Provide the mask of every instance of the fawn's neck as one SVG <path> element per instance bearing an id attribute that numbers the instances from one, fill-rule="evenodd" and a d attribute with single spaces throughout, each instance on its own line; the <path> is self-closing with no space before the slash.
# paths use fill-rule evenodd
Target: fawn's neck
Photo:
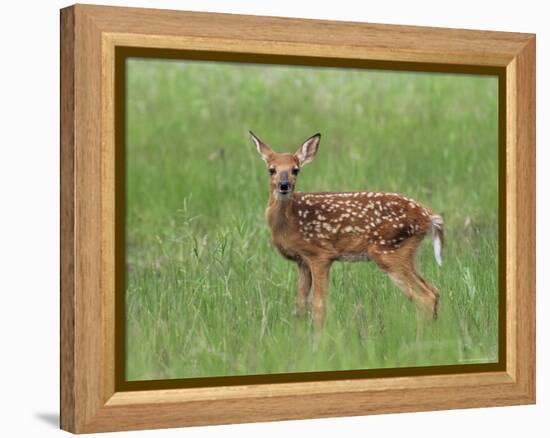
<path id="1" fill-rule="evenodd" d="M 281 199 L 271 194 L 266 212 L 267 221 L 272 233 L 275 233 L 282 229 L 288 228 L 291 224 L 293 200 L 292 194 L 288 199 Z"/>

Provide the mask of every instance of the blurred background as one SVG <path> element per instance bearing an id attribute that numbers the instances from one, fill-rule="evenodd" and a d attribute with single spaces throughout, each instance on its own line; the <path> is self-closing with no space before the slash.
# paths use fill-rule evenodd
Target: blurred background
<path id="1" fill-rule="evenodd" d="M 133 380 L 470 363 L 494 362 L 498 357 L 498 82 L 496 77 L 383 71 L 133 59 L 127 61 L 127 323 L 127 380 Z M 275 150 L 294 152 L 304 139 L 319 131 L 323 136 L 317 158 L 300 173 L 298 191 L 338 191 L 369 190 L 402 192 L 444 216 L 446 237 L 442 269 L 436 266 L 429 236 L 422 245 L 418 260 L 419 269 L 442 293 L 440 320 L 427 325 L 418 341 L 415 308 L 373 263 L 337 263 L 332 267 L 326 330 L 320 344 L 314 347 L 311 323 L 294 319 L 295 267 L 272 249 L 264 213 L 268 197 L 268 173 L 248 135 L 250 128 Z"/>

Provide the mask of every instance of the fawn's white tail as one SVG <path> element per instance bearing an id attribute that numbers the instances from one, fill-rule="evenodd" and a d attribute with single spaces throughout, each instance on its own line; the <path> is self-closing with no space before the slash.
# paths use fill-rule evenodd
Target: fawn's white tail
<path id="1" fill-rule="evenodd" d="M 443 237 L 443 220 L 441 216 L 437 215 L 431 215 L 432 228 L 432 232 L 434 251 L 434 255 L 437 263 L 440 267 L 442 264 L 442 259 Z"/>

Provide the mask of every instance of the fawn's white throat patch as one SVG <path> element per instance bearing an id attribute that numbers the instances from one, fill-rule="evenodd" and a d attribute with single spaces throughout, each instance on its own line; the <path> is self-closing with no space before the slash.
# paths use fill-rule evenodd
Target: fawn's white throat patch
<path id="1" fill-rule="evenodd" d="M 292 195 L 292 191 L 291 190 L 285 191 L 287 192 L 282 192 L 277 189 L 273 191 L 273 195 L 276 200 L 281 201 L 287 201 L 291 199 Z"/>

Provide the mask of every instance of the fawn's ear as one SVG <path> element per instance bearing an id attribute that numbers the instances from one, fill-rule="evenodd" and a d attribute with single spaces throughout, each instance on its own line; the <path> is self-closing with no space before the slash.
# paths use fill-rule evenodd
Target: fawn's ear
<path id="1" fill-rule="evenodd" d="M 306 140 L 303 144 L 297 151 L 295 155 L 298 159 L 301 167 L 302 166 L 312 161 L 316 154 L 319 146 L 321 135 L 319 132 Z"/>
<path id="2" fill-rule="evenodd" d="M 263 160 L 267 162 L 269 158 L 273 153 L 273 151 L 260 139 L 251 131 L 249 131 L 250 134 L 252 139 L 255 144 L 257 149 L 261 156 Z"/>

